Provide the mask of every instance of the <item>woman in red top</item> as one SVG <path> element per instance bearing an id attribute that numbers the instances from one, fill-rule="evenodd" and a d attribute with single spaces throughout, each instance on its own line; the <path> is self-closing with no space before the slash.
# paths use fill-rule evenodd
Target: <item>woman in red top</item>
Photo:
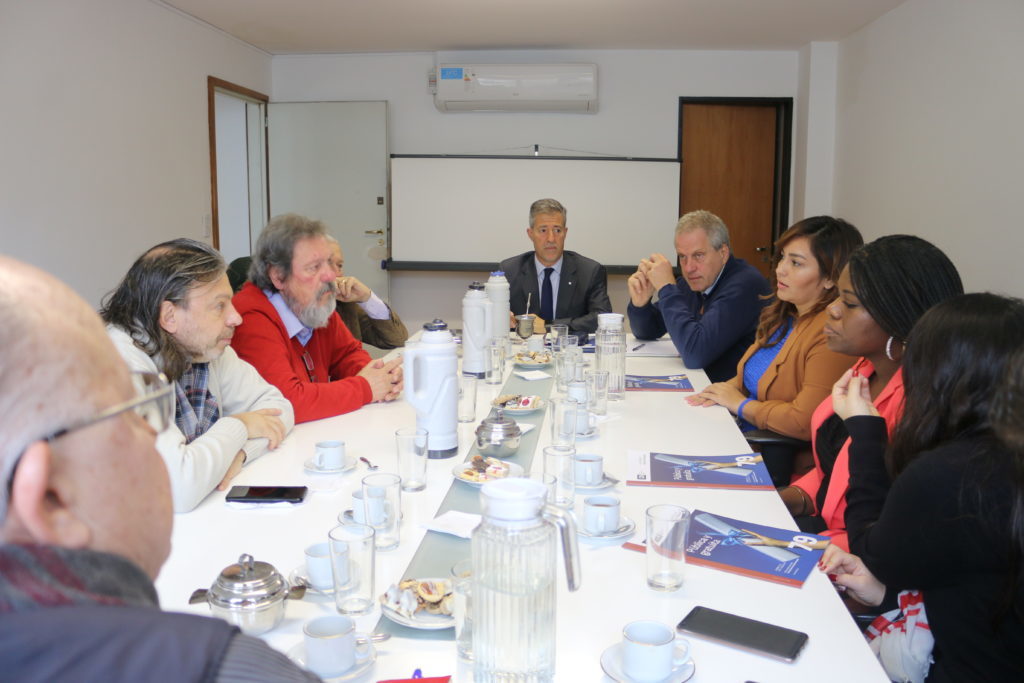
<path id="1" fill-rule="evenodd" d="M 903 388 L 900 369 L 905 341 L 916 321 L 933 305 L 963 292 L 962 283 L 955 267 L 941 250 L 923 239 L 906 235 L 894 235 L 877 239 L 854 252 L 838 280 L 839 297 L 828 306 L 829 319 L 823 329 L 830 350 L 859 358 L 841 381 L 847 381 L 852 373 L 867 378 L 874 406 L 891 430 L 902 412 Z M 830 395 L 816 409 L 810 422 L 815 467 L 789 486 L 780 489 L 780 494 L 801 530 L 830 535 L 834 543 L 848 550 L 844 517 L 849 476 L 848 454 L 850 439 L 843 421 L 834 413 Z"/>

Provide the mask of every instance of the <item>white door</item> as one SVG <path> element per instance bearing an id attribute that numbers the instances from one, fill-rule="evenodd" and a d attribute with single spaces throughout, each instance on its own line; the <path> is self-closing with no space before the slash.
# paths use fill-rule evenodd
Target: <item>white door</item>
<path id="1" fill-rule="evenodd" d="M 345 257 L 345 274 L 357 277 L 383 299 L 388 301 L 388 277 L 382 266 L 388 255 L 387 192 L 388 151 L 387 146 L 387 102 L 313 102 L 309 103 L 273 103 L 268 105 L 270 215 L 292 212 L 323 220 L 331 233 L 341 243 Z"/>

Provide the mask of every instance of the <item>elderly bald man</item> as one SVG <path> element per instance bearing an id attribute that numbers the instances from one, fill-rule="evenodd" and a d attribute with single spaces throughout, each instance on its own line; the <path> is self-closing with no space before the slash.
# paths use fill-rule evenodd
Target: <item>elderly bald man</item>
<path id="1" fill-rule="evenodd" d="M 85 680 L 134 681 L 160 678 L 179 681 L 319 681 L 259 640 L 216 618 L 160 612 L 153 582 L 169 553 L 173 514 L 168 474 L 154 441 L 173 417 L 173 390 L 159 374 L 128 372 L 97 316 L 71 289 L 35 268 L 0 256 L 0 384 L 0 580 L 0 670 L 5 680 L 32 681 Z"/>

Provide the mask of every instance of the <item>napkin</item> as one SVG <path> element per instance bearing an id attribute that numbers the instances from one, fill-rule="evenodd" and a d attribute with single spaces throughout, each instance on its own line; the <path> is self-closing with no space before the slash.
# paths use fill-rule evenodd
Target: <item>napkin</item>
<path id="1" fill-rule="evenodd" d="M 525 380 L 530 381 L 546 379 L 552 377 L 549 373 L 539 370 L 528 370 L 526 371 L 513 371 L 515 375 Z"/>
<path id="2" fill-rule="evenodd" d="M 481 515 L 449 510 L 423 526 L 423 528 L 464 538 L 470 538 L 473 530 L 480 524 Z"/>

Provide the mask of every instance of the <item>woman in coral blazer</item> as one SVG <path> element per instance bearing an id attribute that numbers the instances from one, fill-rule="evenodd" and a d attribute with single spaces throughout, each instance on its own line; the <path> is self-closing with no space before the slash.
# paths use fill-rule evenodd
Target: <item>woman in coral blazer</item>
<path id="1" fill-rule="evenodd" d="M 860 356 L 848 375 L 866 378 L 873 404 L 891 432 L 902 412 L 903 388 L 901 369 L 904 343 L 917 320 L 934 305 L 963 292 L 962 283 L 955 267 L 941 250 L 923 239 L 905 235 L 892 235 L 875 240 L 854 252 L 838 280 L 838 299 L 829 304 L 824 332 L 829 350 L 850 356 Z M 812 443 L 815 467 L 789 486 L 780 489 L 780 494 L 801 530 L 830 535 L 834 543 L 847 550 L 845 515 L 850 466 L 849 459 L 850 438 L 844 423 L 833 411 L 832 397 L 828 396 L 816 409 L 811 420 Z M 840 383 L 849 381 L 845 374 Z"/>

